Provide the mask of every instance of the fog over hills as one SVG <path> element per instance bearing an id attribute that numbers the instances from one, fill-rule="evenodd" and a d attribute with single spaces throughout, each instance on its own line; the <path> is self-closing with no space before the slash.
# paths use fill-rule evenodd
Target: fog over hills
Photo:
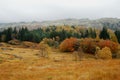
<path id="1" fill-rule="evenodd" d="M 116 18 L 104 18 L 92 20 L 88 19 L 74 19 L 70 18 L 72 19 L 65 19 L 57 20 L 45 21 L 39 22 L 35 21 L 31 22 L 22 22 L 14 23 L 16 22 L 12 23 L 0 23 L 0 26 L 1 30 L 2 30 L 9 27 L 19 27 L 17 28 L 24 27 L 28 27 L 29 30 L 34 29 L 42 27 L 56 25 L 56 26 L 61 25 L 59 26 L 65 25 L 69 25 L 70 26 L 74 25 L 75 26 L 83 26 L 87 27 L 102 28 L 104 26 L 109 27 L 111 29 L 115 30 L 116 29 L 120 29 L 120 19 Z"/>

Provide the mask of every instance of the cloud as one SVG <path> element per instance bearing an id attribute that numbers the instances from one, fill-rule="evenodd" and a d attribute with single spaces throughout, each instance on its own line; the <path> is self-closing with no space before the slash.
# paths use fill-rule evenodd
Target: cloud
<path id="1" fill-rule="evenodd" d="M 30 21 L 37 20 L 35 21 L 50 20 L 66 18 L 92 18 L 90 19 L 105 17 L 116 17 L 120 18 L 120 4 L 119 6 L 120 0 L 0 0 L 0 22 L 13 22 L 26 21 Z"/>

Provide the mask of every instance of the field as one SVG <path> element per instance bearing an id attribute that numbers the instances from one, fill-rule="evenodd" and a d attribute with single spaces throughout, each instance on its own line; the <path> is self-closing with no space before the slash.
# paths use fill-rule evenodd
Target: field
<path id="1" fill-rule="evenodd" d="M 16 48 L 13 46 L 3 46 L 5 47 L 0 47 L 0 80 L 120 80 L 120 61 L 119 59 L 105 60 L 97 59 L 97 60 L 92 57 L 94 56 L 86 54 L 84 59 L 81 61 L 75 61 L 74 62 L 72 53 L 62 53 L 57 49 L 51 49 L 50 51 L 49 58 L 46 58 L 38 56 L 39 50 L 30 48 Z"/>

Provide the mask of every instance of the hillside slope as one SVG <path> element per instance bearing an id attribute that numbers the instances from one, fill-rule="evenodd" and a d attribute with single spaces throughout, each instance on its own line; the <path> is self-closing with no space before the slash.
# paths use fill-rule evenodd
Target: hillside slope
<path id="1" fill-rule="evenodd" d="M 12 23 L 0 23 L 0 27 L 2 31 L 4 28 L 11 27 L 20 27 L 18 28 L 23 27 L 28 27 L 30 30 L 33 29 L 39 28 L 44 26 L 57 25 L 68 25 L 72 26 L 70 25 L 80 26 L 91 27 L 100 28 L 104 26 L 106 26 L 110 28 L 115 30 L 116 29 L 120 29 L 120 19 L 114 18 L 103 18 L 94 20 L 86 19 L 65 19 L 57 20 L 49 21 L 35 22 L 37 21 L 30 22 L 26 22 Z"/>

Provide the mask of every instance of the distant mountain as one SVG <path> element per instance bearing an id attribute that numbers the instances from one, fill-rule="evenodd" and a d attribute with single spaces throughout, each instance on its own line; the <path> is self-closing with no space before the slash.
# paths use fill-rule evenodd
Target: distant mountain
<path id="1" fill-rule="evenodd" d="M 44 26 L 48 26 L 57 25 L 55 26 L 60 25 L 68 25 L 72 26 L 70 25 L 79 26 L 91 27 L 98 28 L 103 28 L 101 27 L 105 26 L 111 29 L 115 30 L 116 29 L 120 29 L 120 19 L 116 18 L 103 18 L 94 20 L 86 19 L 65 19 L 50 21 L 36 22 L 37 21 L 30 22 L 26 22 L 12 23 L 0 23 L 0 30 L 10 27 L 19 27 L 17 28 L 24 27 L 28 27 L 30 30 L 33 29 L 39 28 Z"/>

